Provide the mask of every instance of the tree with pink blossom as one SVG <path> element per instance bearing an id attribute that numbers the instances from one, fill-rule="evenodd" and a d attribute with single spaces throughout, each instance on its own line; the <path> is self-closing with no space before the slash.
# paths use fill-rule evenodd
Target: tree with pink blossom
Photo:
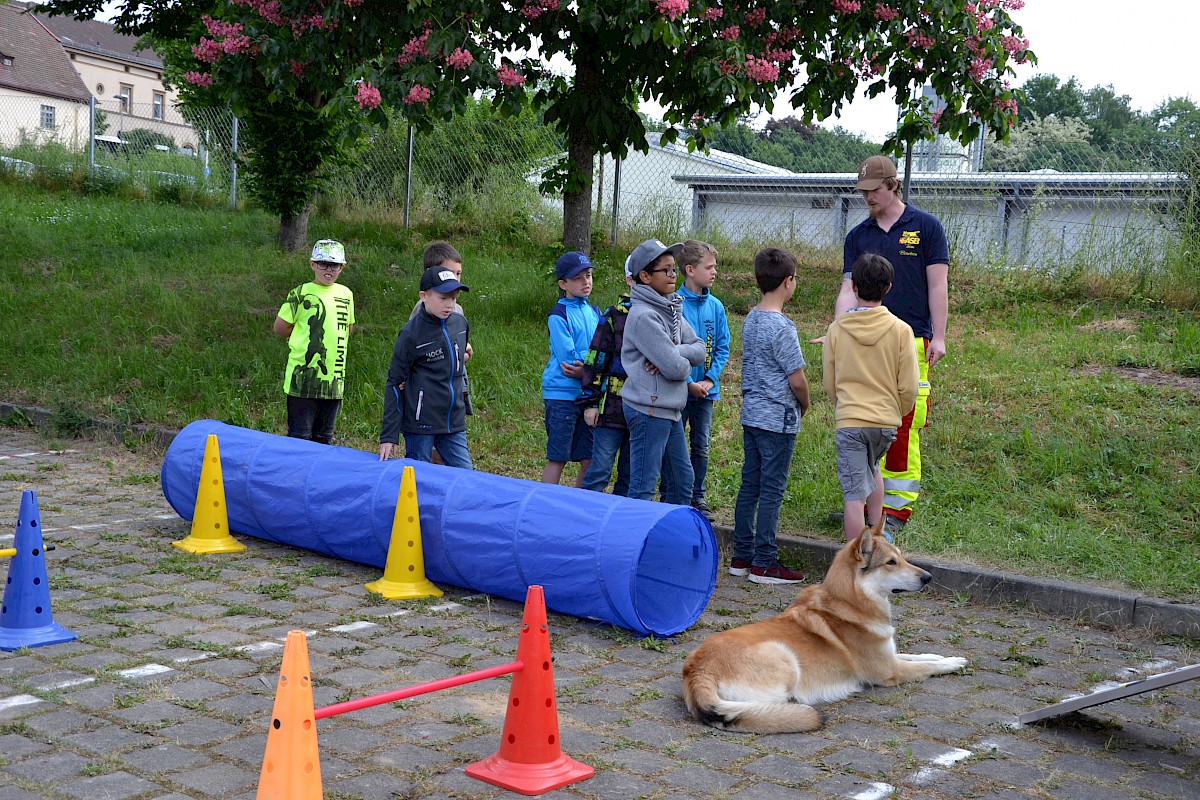
<path id="1" fill-rule="evenodd" d="M 364 120 L 385 123 L 384 108 L 394 108 L 419 127 L 450 117 L 481 91 L 501 113 L 513 113 L 530 101 L 564 134 L 568 150 L 559 165 L 547 173 L 543 186 L 563 193 L 565 245 L 573 249 L 590 250 L 593 164 L 597 155 L 648 149 L 639 103 L 651 99 L 664 108 L 664 143 L 686 134 L 690 147 L 704 148 L 714 131 L 759 108 L 772 110 L 781 93 L 806 124 L 832 116 L 859 92 L 892 95 L 902 111 L 896 134 L 884 144 L 892 150 L 935 133 L 919 87 L 928 82 L 945 102 L 937 132 L 966 142 L 986 127 L 1002 138 L 1014 119 L 1016 92 L 1007 85 L 1015 64 L 1034 58 L 1012 14 L 1023 0 L 749 0 L 735 4 L 709 0 L 442 0 L 438 3 L 396 4 L 373 0 L 229 0 L 229 4 L 153 1 L 146 17 L 144 3 L 118 0 L 118 29 L 177 40 L 193 35 L 179 69 L 206 77 L 186 83 L 187 93 L 225 98 L 237 109 L 266 98 L 318 110 L 323 119 L 341 119 L 339 156 L 351 154 Z M 51 9 L 86 13 L 98 9 L 103 0 L 47 0 Z M 378 89 L 381 104 L 371 107 L 357 96 L 362 81 Z M 170 28 L 167 22 L 190 16 L 191 26 Z M 205 13 L 222 24 L 214 29 L 200 19 Z"/>

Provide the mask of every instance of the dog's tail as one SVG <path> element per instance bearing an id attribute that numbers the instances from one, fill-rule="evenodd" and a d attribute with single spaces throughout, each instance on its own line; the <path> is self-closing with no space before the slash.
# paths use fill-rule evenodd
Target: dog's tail
<path id="1" fill-rule="evenodd" d="M 823 721 L 819 712 L 810 705 L 789 702 L 783 703 L 725 699 L 720 697 L 716 681 L 707 675 L 693 673 L 686 676 L 684 682 L 684 696 L 686 705 L 693 716 L 701 722 L 719 729 L 739 732 L 769 734 L 813 731 L 822 727 Z"/>

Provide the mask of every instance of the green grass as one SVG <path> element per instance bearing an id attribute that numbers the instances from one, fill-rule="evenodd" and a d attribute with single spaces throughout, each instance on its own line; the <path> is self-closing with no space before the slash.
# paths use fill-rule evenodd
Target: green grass
<path id="1" fill-rule="evenodd" d="M 1143 269 L 1133 278 L 952 269 L 949 357 L 935 369 L 932 423 L 923 438 L 926 466 L 920 511 L 904 534 L 907 550 L 1045 577 L 1087 581 L 1185 601 L 1200 602 L 1200 355 L 1197 291 L 1182 284 L 1176 265 L 1156 273 Z M 204 417 L 277 433 L 286 429 L 282 386 L 285 343 L 269 331 L 287 289 L 308 279 L 307 253 L 281 254 L 273 245 L 275 221 L 260 212 L 193 209 L 143 200 L 53 192 L 10 181 L 0 192 L 0 212 L 11 248 L 1 267 L 0 315 L 8 322 L 6 357 L 0 366 L 1 400 L 54 409 L 59 432 L 77 432 L 89 415 L 178 427 Z M 342 444 L 375 451 L 383 383 L 395 335 L 415 303 L 421 249 L 430 238 L 449 238 L 465 255 L 466 307 L 476 354 L 470 366 L 476 413 L 467 432 L 478 469 L 536 480 L 545 459 L 539 377 L 546 359 L 545 314 L 556 297 L 550 270 L 561 248 L 550 237 L 518 225 L 483 230 L 453 220 L 409 231 L 390 219 L 345 219 L 319 214 L 310 221 L 310 238 L 333 237 L 346 241 L 350 262 L 341 279 L 355 291 L 358 322 L 350 349 L 346 398 L 338 429 Z M 781 524 L 785 531 L 837 540 L 841 534 L 823 519 L 841 505 L 834 467 L 832 409 L 820 386 L 820 348 L 806 342 L 827 328 L 839 278 L 838 255 L 802 251 L 801 284 L 790 310 L 801 334 L 815 403 L 799 437 Z M 735 346 L 714 424 L 709 496 L 722 522 L 730 523 L 741 461 L 737 394 L 740 318 L 755 301 L 750 248 L 720 240 L 721 270 L 716 290 L 730 311 Z M 624 252 L 598 246 L 595 302 L 603 308 L 616 297 Z M 166 571 L 189 571 L 194 565 L 178 557 L 160 563 Z"/>

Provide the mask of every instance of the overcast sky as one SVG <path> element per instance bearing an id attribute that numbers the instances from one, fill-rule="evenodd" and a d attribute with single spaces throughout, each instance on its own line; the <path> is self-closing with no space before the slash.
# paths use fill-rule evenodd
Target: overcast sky
<path id="1" fill-rule="evenodd" d="M 1188 96 L 1200 103 L 1200 95 L 1191 58 L 1200 48 L 1200 3 L 1196 0 L 1144 0 L 1140 3 L 1114 0 L 1026 0 L 1025 7 L 1012 13 L 1038 57 L 1037 66 L 1021 65 L 1013 85 L 1019 85 L 1035 74 L 1053 74 L 1064 82 L 1073 75 L 1085 91 L 1097 85 L 1112 85 L 1118 95 L 1128 95 L 1134 108 L 1147 112 L 1169 97 Z M 895 101 L 881 98 L 857 101 L 840 117 L 824 121 L 823 127 L 838 125 L 880 142 L 895 128 Z M 776 105 L 775 116 L 788 116 L 790 105 L 786 101 Z"/>

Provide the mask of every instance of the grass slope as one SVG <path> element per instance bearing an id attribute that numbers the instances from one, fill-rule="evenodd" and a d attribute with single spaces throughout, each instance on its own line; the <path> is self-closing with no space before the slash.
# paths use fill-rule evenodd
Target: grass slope
<path id="1" fill-rule="evenodd" d="M 934 371 L 934 410 L 925 441 L 926 473 L 920 511 L 904 535 L 909 550 L 1047 577 L 1083 580 L 1191 602 L 1200 601 L 1200 397 L 1200 336 L 1197 314 L 1157 303 L 1144 283 L 1132 288 L 1077 272 L 1053 278 L 1025 273 L 952 273 L 949 357 Z M 187 209 L 144 201 L 86 197 L 9 183 L 0 194 L 0 214 L 8 244 L 0 303 L 8 347 L 0 366 L 1 400 L 54 408 L 64 426 L 92 414 L 177 427 L 203 417 L 282 434 L 286 426 L 282 389 L 285 344 L 269 330 L 287 290 L 309 277 L 306 254 L 282 255 L 273 246 L 274 221 L 261 213 Z M 558 247 L 520 229 L 497 233 L 444 226 L 410 231 L 392 223 L 315 217 L 309 234 L 346 241 L 350 262 L 341 279 L 356 292 L 358 326 L 351 343 L 347 395 L 338 431 L 344 444 L 374 451 L 385 375 L 395 334 L 415 302 L 421 249 L 432 238 L 449 238 L 465 255 L 466 309 L 477 354 L 470 366 L 476 411 L 468 433 L 477 468 L 536 480 L 545 458 L 539 378 L 546 358 L 545 314 L 556 297 L 551 271 Z M 807 254 L 791 313 L 801 332 L 816 402 L 799 438 L 781 525 L 785 531 L 836 539 L 841 533 L 823 521 L 841 503 L 835 473 L 831 406 L 820 387 L 820 348 L 806 343 L 826 328 L 840 276 L 838 263 Z M 749 250 L 722 245 L 721 274 L 715 289 L 730 311 L 734 350 L 714 424 L 709 495 L 723 522 L 731 522 L 741 462 L 737 385 L 741 317 L 755 301 Z M 598 248 L 595 302 L 602 307 L 616 299 L 625 252 Z"/>

